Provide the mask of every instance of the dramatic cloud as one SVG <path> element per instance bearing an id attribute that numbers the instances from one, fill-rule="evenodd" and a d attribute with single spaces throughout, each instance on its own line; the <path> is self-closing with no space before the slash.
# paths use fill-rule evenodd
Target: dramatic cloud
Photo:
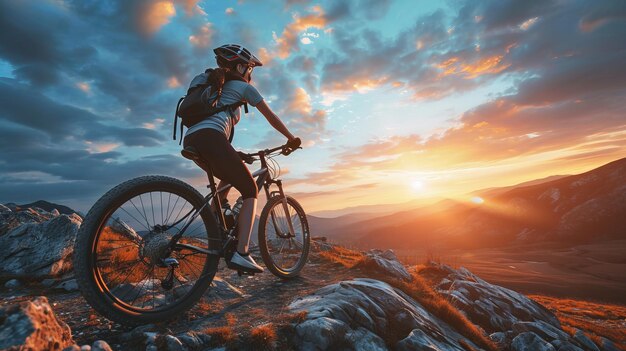
<path id="1" fill-rule="evenodd" d="M 120 180 L 147 173 L 167 173 L 193 181 L 203 174 L 178 156 L 178 147 L 170 140 L 174 105 L 194 75 L 215 64 L 211 48 L 226 43 L 241 43 L 258 55 L 265 65 L 254 70 L 253 83 L 293 133 L 303 138 L 308 159 L 289 164 L 291 183 L 326 199 L 339 188 L 347 192 L 345 198 L 364 202 L 367 189 L 406 199 L 397 182 L 422 181 L 461 191 L 484 182 L 498 181 L 530 172 L 549 176 L 548 166 L 589 165 L 618 157 L 625 144 L 626 65 L 626 8 L 621 0 L 595 2 L 547 0 L 454 1 L 427 5 L 383 0 L 243 2 L 230 5 L 200 0 L 82 1 L 0 1 L 0 132 L 3 157 L 0 161 L 0 201 L 35 200 L 26 196 L 87 202 Z M 284 142 L 284 138 L 260 118 L 242 119 L 236 142 L 243 148 L 264 147 Z M 359 188 L 360 184 L 374 184 L 376 188 Z"/>

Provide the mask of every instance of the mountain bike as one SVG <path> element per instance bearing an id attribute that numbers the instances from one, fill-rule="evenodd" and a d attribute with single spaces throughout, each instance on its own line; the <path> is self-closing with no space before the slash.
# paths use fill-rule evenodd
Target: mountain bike
<path id="1" fill-rule="evenodd" d="M 237 248 L 237 218 L 241 197 L 235 203 L 232 209 L 226 207 L 217 195 L 229 189 L 229 184 L 218 189 L 209 164 L 203 160 L 193 148 L 187 147 L 181 153 L 207 171 L 210 193 L 203 197 L 195 188 L 175 178 L 164 176 L 144 176 L 129 180 L 111 189 L 96 202 L 86 216 L 79 230 L 74 248 L 74 269 L 79 288 L 87 301 L 97 312 L 109 319 L 127 325 L 136 325 L 160 322 L 171 319 L 187 311 L 202 297 L 217 272 L 220 258 L 228 263 Z M 310 244 L 310 235 L 305 211 L 297 201 L 284 193 L 278 164 L 273 158 L 280 155 L 288 155 L 295 150 L 284 145 L 250 154 L 239 153 L 248 164 L 259 160 L 262 167 L 253 173 L 259 190 L 263 189 L 267 198 L 258 223 L 258 250 L 267 269 L 279 278 L 288 279 L 298 276 L 307 261 Z M 238 271 L 239 275 L 252 273 Z"/>

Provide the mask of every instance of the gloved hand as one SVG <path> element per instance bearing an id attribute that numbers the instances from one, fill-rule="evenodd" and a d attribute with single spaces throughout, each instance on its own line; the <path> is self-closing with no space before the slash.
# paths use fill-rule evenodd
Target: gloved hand
<path id="1" fill-rule="evenodd" d="M 252 164 L 255 160 L 253 157 L 247 154 L 240 151 L 237 151 L 237 152 L 239 156 L 245 163 Z"/>
<path id="2" fill-rule="evenodd" d="M 294 150 L 300 147 L 301 143 L 301 139 L 299 137 L 295 137 L 287 142 L 286 147 L 290 148 L 290 149 Z"/>

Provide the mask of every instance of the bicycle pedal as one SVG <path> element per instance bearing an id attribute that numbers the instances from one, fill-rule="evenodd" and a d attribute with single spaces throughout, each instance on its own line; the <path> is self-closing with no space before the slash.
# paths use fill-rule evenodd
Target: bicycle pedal
<path id="1" fill-rule="evenodd" d="M 250 272 L 239 270 L 237 270 L 238 276 L 240 276 L 240 277 L 245 275 L 246 276 L 254 276 L 255 274 L 254 272 Z"/>

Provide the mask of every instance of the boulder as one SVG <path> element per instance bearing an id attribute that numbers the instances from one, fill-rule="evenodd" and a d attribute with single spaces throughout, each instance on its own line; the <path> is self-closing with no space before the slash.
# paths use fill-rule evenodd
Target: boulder
<path id="1" fill-rule="evenodd" d="M 618 351 L 621 349 L 618 349 L 616 345 L 610 340 L 606 338 L 602 337 L 601 338 L 601 344 L 599 345 L 602 350 L 605 351 Z"/>
<path id="2" fill-rule="evenodd" d="M 94 342 L 91 347 L 91 351 L 112 351 L 112 349 L 107 342 L 106 342 L 102 340 L 98 340 Z"/>
<path id="3" fill-rule="evenodd" d="M 534 333 L 532 332 L 526 332 L 521 334 L 520 334 L 514 338 L 511 344 L 511 351 L 556 351 L 554 347 L 549 343 Z"/>
<path id="4" fill-rule="evenodd" d="M 324 350 L 342 348 L 361 349 L 364 340 L 369 340 L 373 350 L 383 350 L 388 347 L 392 348 L 415 349 L 414 345 L 433 345 L 436 349 L 447 350 L 465 350 L 458 342 L 463 339 L 471 346 L 478 349 L 474 344 L 468 341 L 450 326 L 430 313 L 421 305 L 399 290 L 392 287 L 386 283 L 374 279 L 358 278 L 353 280 L 345 281 L 323 287 L 310 295 L 295 299 L 288 307 L 294 312 L 307 311 L 306 320 L 295 325 L 297 337 L 295 341 L 299 349 Z"/>
<path id="5" fill-rule="evenodd" d="M 560 340 L 555 340 L 551 342 L 551 343 L 557 351 L 584 351 L 583 349 L 573 344 L 566 341 Z"/>
<path id="6" fill-rule="evenodd" d="M 54 218 L 54 215 L 46 212 L 40 212 L 33 209 L 29 208 L 24 210 L 6 210 L 0 211 L 0 237 L 4 236 L 5 234 L 21 225 L 31 223 L 41 223 Z"/>
<path id="7" fill-rule="evenodd" d="M 488 283 L 464 268 L 454 270 L 444 265 L 440 265 L 443 272 L 450 272 L 436 287 L 437 291 L 445 296 L 474 323 L 479 325 L 489 333 L 504 332 L 511 330 L 514 324 L 521 322 L 542 322 L 557 329 L 562 331 L 560 323 L 554 314 L 538 303 L 521 294 L 506 288 Z"/>
<path id="8" fill-rule="evenodd" d="M 384 351 L 388 350 L 384 342 L 380 337 L 366 329 L 361 327 L 360 327 L 355 330 L 352 330 L 347 333 L 345 337 L 349 344 L 353 346 L 355 350 L 370 351 Z"/>
<path id="9" fill-rule="evenodd" d="M 4 248 L 0 252 L 0 278 L 42 279 L 48 277 L 58 276 L 70 270 L 72 266 L 70 258 L 78 229 L 82 223 L 82 219 L 77 214 L 54 216 L 46 212 L 37 212 L 30 208 L 33 212 L 25 211 L 16 212 L 20 214 L 27 212 L 26 221 L 3 234 L 0 233 L 0 247 Z"/>
<path id="10" fill-rule="evenodd" d="M 574 338 L 584 349 L 592 351 L 600 351 L 600 349 L 580 330 L 576 330 L 575 335 L 574 333 Z"/>
<path id="11" fill-rule="evenodd" d="M 478 325 L 491 334 L 493 340 L 503 349 L 524 350 L 576 350 L 581 349 L 595 351 L 599 348 L 581 332 L 576 332 L 573 337 L 564 331 L 555 315 L 546 308 L 522 294 L 487 282 L 463 268 L 455 270 L 447 266 L 430 262 L 427 267 L 429 274 L 435 277 L 437 291 L 445 296 L 474 323 Z"/>
<path id="12" fill-rule="evenodd" d="M 311 240 L 311 251 L 315 252 L 328 251 L 332 250 L 334 246 L 334 245 L 327 242 L 327 238 L 325 237 L 312 237 Z"/>
<path id="13" fill-rule="evenodd" d="M 31 300 L 11 305 L 0 308 L 0 350 L 61 350 L 74 344 L 69 326 L 62 321 L 57 319 L 46 297 L 37 297 Z"/>
<path id="14" fill-rule="evenodd" d="M 55 287 L 58 289 L 62 289 L 69 292 L 78 291 L 79 289 L 76 279 L 73 278 L 71 279 L 64 280 Z"/>
<path id="15" fill-rule="evenodd" d="M 403 280 L 409 281 L 413 278 L 411 276 L 402 263 L 399 262 L 393 250 L 389 249 L 383 252 L 383 250 L 373 249 L 365 253 L 364 260 L 355 265 L 355 268 L 361 268 L 367 271 L 370 271 L 374 273 L 392 277 Z"/>
<path id="16" fill-rule="evenodd" d="M 543 339 L 548 341 L 559 340 L 569 340 L 570 338 L 569 334 L 568 334 L 559 328 L 546 323 L 543 321 L 537 321 L 535 322 L 519 322 L 514 324 L 512 329 L 516 334 L 520 334 L 524 332 L 532 332 L 538 335 Z"/>

